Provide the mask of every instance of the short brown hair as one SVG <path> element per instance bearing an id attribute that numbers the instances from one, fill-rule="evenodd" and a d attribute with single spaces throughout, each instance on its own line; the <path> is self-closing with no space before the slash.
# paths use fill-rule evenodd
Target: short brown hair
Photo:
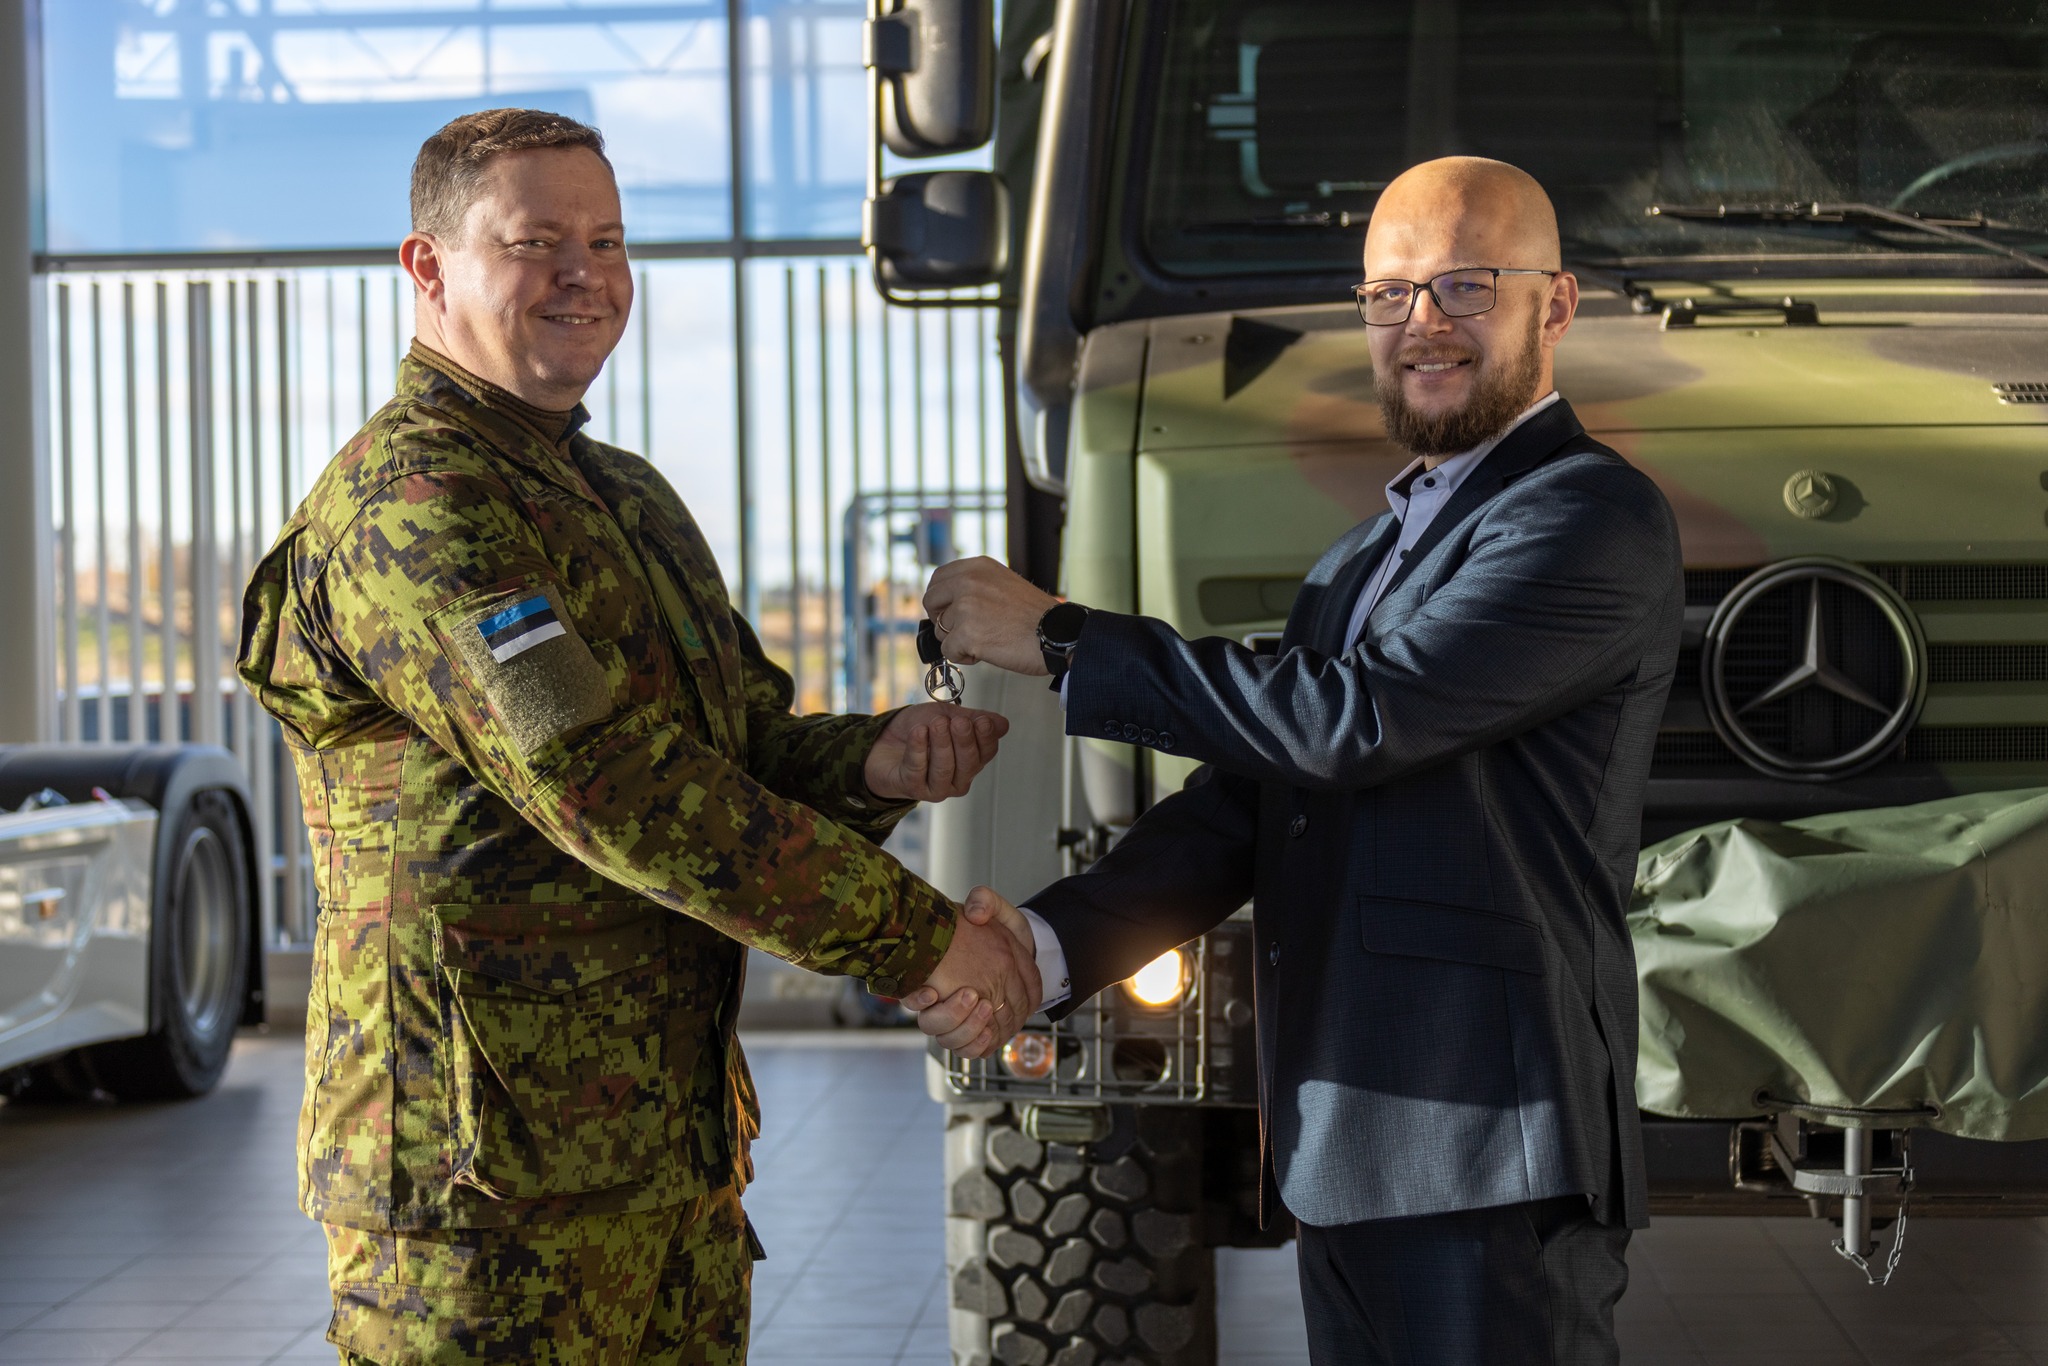
<path id="1" fill-rule="evenodd" d="M 610 166 L 600 131 L 560 114 L 531 109 L 501 108 L 461 115 L 441 128 L 423 143 L 412 170 L 410 198 L 412 230 L 449 239 L 457 237 L 468 208 L 474 202 L 485 167 L 493 158 L 510 152 L 550 148 L 586 148 Z"/>

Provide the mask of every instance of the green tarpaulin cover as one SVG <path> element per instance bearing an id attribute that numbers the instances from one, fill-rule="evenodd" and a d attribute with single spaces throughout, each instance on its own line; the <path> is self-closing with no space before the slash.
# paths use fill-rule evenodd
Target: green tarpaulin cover
<path id="1" fill-rule="evenodd" d="M 1761 1114 L 1760 1094 L 1808 1104 L 1881 1110 L 1939 1107 L 1931 1128 L 1979 1140 L 2028 1140 L 2048 1137 L 2048 789 L 2032 789 L 1775 823 L 1750 819 L 1718 823 L 1643 849 L 1629 918 L 1641 983 L 1639 1103 L 1648 1112 L 1675 1117 L 1730 1118 Z"/>

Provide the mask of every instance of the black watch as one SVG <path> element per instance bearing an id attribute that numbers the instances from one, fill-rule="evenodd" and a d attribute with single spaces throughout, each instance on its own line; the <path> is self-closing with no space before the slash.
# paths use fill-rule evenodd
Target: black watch
<path id="1" fill-rule="evenodd" d="M 1090 610 L 1083 605 L 1061 601 L 1041 616 L 1037 629 L 1037 638 L 1048 671 L 1056 683 L 1070 668 L 1072 654 Z"/>

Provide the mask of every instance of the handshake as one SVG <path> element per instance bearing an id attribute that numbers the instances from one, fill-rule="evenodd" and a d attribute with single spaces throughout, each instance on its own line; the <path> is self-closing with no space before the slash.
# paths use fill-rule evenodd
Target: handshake
<path id="1" fill-rule="evenodd" d="M 978 886 L 970 893 L 960 913 L 953 942 L 930 980 L 903 999 L 904 1007 L 917 1013 L 920 1028 L 951 1050 L 972 1058 L 989 1057 L 1022 1028 L 1044 999 L 1032 929 L 1021 911 L 990 888 Z M 1058 601 L 991 558 L 979 557 L 951 562 L 937 569 L 924 596 L 924 605 L 946 659 L 961 664 L 985 662 L 1019 674 L 1044 676 L 1048 673 L 1038 641 L 1038 622 Z"/>
<path id="2" fill-rule="evenodd" d="M 920 1029 L 956 1053 L 975 1058 L 989 1057 L 1019 1031 L 1044 1000 L 1033 935 L 1023 912 L 986 886 L 973 888 L 961 910 L 952 942 L 931 978 L 903 999 L 902 1006 L 917 1013 Z"/>

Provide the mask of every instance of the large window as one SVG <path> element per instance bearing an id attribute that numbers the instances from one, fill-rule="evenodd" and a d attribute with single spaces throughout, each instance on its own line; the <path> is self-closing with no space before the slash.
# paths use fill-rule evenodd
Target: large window
<path id="1" fill-rule="evenodd" d="M 43 0 L 54 609 L 51 739 L 185 738 L 225 744 L 244 760 L 257 801 L 255 839 L 279 875 L 265 881 L 266 925 L 291 942 L 311 935 L 307 852 L 279 733 L 233 679 L 241 591 L 253 563 L 321 468 L 388 395 L 412 326 L 412 298 L 392 250 L 407 228 L 407 177 L 420 142 L 456 113 L 510 104 L 552 108 L 600 126 L 619 174 L 638 289 L 628 334 L 586 397 L 595 437 L 645 454 L 687 501 L 766 648 L 794 674 L 799 711 L 882 708 L 923 696 L 912 634 L 931 564 L 955 554 L 1001 553 L 1002 387 L 989 312 L 884 310 L 855 248 L 867 161 L 859 0 Z"/>
<path id="2" fill-rule="evenodd" d="M 847 239 L 857 235 L 864 162 L 859 0 L 43 0 L 48 251 L 56 255 L 384 247 L 405 232 L 407 171 L 422 139 L 457 113 L 511 103 L 548 108 L 597 124 L 605 133 L 619 174 L 631 236 L 640 242 L 725 240 L 733 231 L 729 12 L 745 14 L 746 236 Z"/>

